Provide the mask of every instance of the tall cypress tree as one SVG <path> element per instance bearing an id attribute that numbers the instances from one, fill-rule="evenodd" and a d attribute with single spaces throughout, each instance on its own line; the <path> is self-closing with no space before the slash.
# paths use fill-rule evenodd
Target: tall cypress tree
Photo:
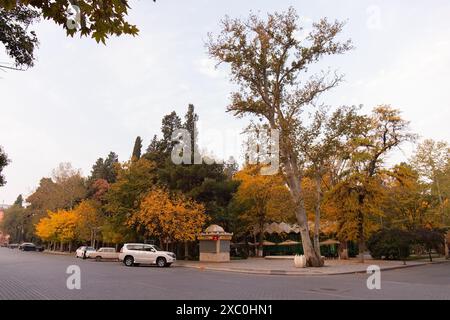
<path id="1" fill-rule="evenodd" d="M 140 136 L 137 136 L 135 141 L 133 150 L 132 155 L 132 160 L 136 161 L 140 159 L 141 158 L 142 144 L 142 140 Z"/>
<path id="2" fill-rule="evenodd" d="M 183 128 L 187 130 L 190 134 L 190 140 L 188 143 L 190 144 L 191 152 L 191 159 L 192 163 L 195 163 L 194 159 L 200 159 L 200 154 L 198 150 L 198 144 L 197 146 L 198 140 L 197 142 L 198 134 L 197 126 L 196 124 L 198 120 L 198 116 L 195 112 L 195 109 L 193 104 L 189 104 L 187 113 L 185 115 L 185 121 L 183 125 Z"/>

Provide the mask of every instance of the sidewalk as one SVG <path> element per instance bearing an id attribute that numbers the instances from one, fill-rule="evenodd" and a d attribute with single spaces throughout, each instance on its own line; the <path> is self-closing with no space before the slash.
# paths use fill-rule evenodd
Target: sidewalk
<path id="1" fill-rule="evenodd" d="M 245 273 L 257 274 L 280 275 L 314 276 L 321 275 L 334 275 L 360 273 L 367 273 L 367 266 L 374 265 L 379 266 L 381 270 L 388 270 L 420 266 L 431 264 L 431 262 L 423 260 L 415 261 L 407 261 L 405 266 L 402 261 L 390 261 L 367 259 L 365 263 L 361 263 L 355 258 L 347 260 L 325 260 L 325 267 L 317 268 L 296 268 L 292 259 L 276 259 L 251 258 L 244 260 L 233 260 L 229 262 L 220 263 L 178 260 L 175 265 L 188 268 L 195 268 L 201 270 L 206 270 Z M 450 262 L 450 260 L 446 260 L 442 258 L 434 259 L 432 263 L 437 263 Z"/>

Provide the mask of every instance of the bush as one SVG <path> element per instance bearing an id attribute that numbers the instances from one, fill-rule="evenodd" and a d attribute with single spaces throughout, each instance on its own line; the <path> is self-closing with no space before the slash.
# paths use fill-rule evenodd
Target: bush
<path id="1" fill-rule="evenodd" d="M 406 259 L 410 255 L 411 247 L 413 243 L 414 238 L 412 233 L 410 232 L 399 229 L 384 229 L 377 232 L 370 237 L 367 243 L 368 248 L 372 257 L 376 259 L 380 259 L 383 258 L 389 260 L 393 260 Z"/>
<path id="2" fill-rule="evenodd" d="M 415 243 L 423 248 L 428 253 L 430 261 L 432 261 L 431 253 L 433 249 L 440 254 L 444 249 L 445 234 L 445 230 L 441 229 L 431 229 L 421 228 L 414 231 L 414 237 Z"/>

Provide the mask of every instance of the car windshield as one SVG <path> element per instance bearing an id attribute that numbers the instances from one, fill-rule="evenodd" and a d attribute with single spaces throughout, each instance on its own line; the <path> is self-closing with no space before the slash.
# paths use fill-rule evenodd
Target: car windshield
<path id="1" fill-rule="evenodd" d="M 86 250 L 89 251 L 95 251 L 95 248 L 91 247 L 87 247 Z"/>
<path id="2" fill-rule="evenodd" d="M 154 245 L 151 245 L 158 251 L 162 251 L 158 246 Z"/>

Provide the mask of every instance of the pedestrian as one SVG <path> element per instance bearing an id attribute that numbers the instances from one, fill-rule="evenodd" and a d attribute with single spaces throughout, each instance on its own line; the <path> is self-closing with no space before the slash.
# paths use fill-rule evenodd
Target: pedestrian
<path id="1" fill-rule="evenodd" d="M 84 247 L 82 259 L 85 260 L 86 258 L 87 251 L 87 247 Z"/>

